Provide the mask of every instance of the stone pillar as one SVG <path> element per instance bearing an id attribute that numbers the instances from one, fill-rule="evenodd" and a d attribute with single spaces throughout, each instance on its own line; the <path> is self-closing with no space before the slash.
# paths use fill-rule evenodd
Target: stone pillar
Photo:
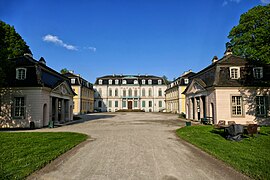
<path id="1" fill-rule="evenodd" d="M 53 104 L 52 97 L 50 97 L 49 106 L 49 121 L 53 120 L 52 119 L 52 115 L 53 109 L 52 111 Z"/>
<path id="2" fill-rule="evenodd" d="M 194 98 L 191 98 L 190 101 L 191 102 L 190 105 L 190 116 L 191 114 L 190 118 L 192 119 L 195 119 L 194 112 L 195 109 L 194 104 Z"/>
<path id="3" fill-rule="evenodd" d="M 59 106 L 58 102 L 58 98 L 55 98 L 55 103 L 54 101 L 55 105 L 55 111 L 54 109 L 55 113 L 55 122 L 58 123 L 59 122 L 58 117 L 58 106 Z"/>
<path id="4" fill-rule="evenodd" d="M 204 98 L 202 95 L 200 98 L 200 118 L 204 118 Z"/>
<path id="5" fill-rule="evenodd" d="M 65 121 L 65 104 L 64 99 L 61 99 L 61 117 L 60 121 L 63 122 Z"/>

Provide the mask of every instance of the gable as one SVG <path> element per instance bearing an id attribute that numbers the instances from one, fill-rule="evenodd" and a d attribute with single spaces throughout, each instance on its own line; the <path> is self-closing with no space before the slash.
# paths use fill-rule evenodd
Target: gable
<path id="1" fill-rule="evenodd" d="M 194 94 L 206 91 L 206 90 L 200 82 L 196 81 L 196 79 L 193 79 L 192 81 L 185 91 L 184 94 Z"/>
<path id="2" fill-rule="evenodd" d="M 53 93 L 63 96 L 74 96 L 74 92 L 73 91 L 68 83 L 64 81 L 65 82 L 63 82 L 57 86 L 57 87 L 52 90 L 52 94 Z"/>

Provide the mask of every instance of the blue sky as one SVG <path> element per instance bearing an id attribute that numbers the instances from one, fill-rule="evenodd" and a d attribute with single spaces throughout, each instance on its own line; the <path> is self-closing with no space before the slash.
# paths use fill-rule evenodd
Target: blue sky
<path id="1" fill-rule="evenodd" d="M 48 66 L 58 71 L 64 68 L 74 71 L 93 83 L 97 77 L 110 74 L 149 74 L 160 76 L 166 75 L 171 80 L 189 69 L 197 72 L 210 64 L 212 57 L 216 55 L 221 58 L 225 50 L 225 44 L 228 40 L 227 36 L 232 27 L 237 25 L 241 14 L 258 5 L 266 5 L 270 0 L 194 0 L 190 1 L 170 0 L 73 0 L 0 0 L 0 19 L 15 27 L 16 31 L 20 34 L 30 47 L 35 59 L 44 57 Z"/>

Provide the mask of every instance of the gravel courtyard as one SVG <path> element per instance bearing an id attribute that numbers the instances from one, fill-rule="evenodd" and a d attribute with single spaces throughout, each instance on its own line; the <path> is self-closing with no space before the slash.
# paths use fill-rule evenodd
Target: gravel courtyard
<path id="1" fill-rule="evenodd" d="M 121 179 L 125 180 L 130 179 L 138 180 L 149 179 L 159 180 L 194 179 L 235 179 L 239 180 L 248 178 L 228 167 L 221 162 L 183 141 L 178 138 L 175 134 L 175 130 L 185 125 L 185 123 L 178 120 L 177 115 L 172 114 L 152 113 L 98 113 L 83 116 L 84 122 L 51 129 L 42 129 L 34 131 L 67 131 L 78 132 L 88 134 L 91 138 L 87 141 L 76 148 L 65 154 L 41 170 L 29 177 L 28 179 L 53 179 L 57 180 L 78 179 L 82 180 L 89 179 L 99 180 L 108 179 L 116 180 Z"/>

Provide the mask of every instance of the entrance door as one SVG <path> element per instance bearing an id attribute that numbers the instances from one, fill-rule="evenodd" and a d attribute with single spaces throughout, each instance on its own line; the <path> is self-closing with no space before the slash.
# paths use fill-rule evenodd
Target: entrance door
<path id="1" fill-rule="evenodd" d="M 128 101 L 128 109 L 132 109 L 132 101 Z"/>

